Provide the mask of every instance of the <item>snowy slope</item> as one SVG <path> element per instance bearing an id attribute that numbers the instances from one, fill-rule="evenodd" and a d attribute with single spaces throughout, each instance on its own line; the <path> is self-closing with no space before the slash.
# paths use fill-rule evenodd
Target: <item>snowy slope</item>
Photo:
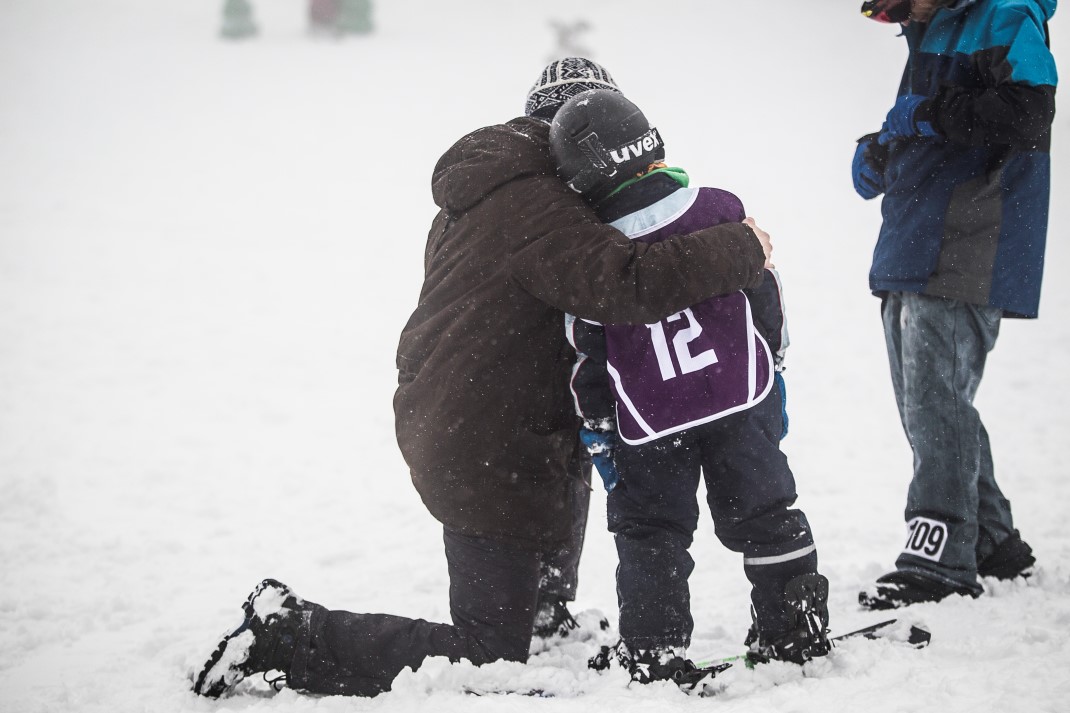
<path id="1" fill-rule="evenodd" d="M 785 442 L 832 587 L 833 628 L 841 632 L 880 619 L 854 605 L 858 586 L 889 568 L 901 544 L 910 455 L 894 410 L 877 310 L 865 282 L 880 209 L 855 197 L 847 173 L 856 137 L 876 128 L 894 96 L 905 48 L 893 29 L 862 20 L 853 1 L 772 2 L 584 0 L 517 3 L 487 0 L 377 2 L 375 36 L 338 42 L 307 37 L 301 1 L 253 0 L 264 32 L 255 41 L 233 44 L 217 39 L 220 1 L 6 0 L 0 4 L 0 617 L 0 712 L 89 711 L 674 711 L 716 707 L 723 711 L 1063 711 L 1070 697 L 1070 541 L 1064 515 L 1070 492 L 1065 461 L 1070 288 L 1063 276 L 1070 265 L 1070 113 L 1057 116 L 1047 276 L 1039 322 L 1006 322 L 979 399 L 1018 526 L 1037 552 L 1041 570 L 1028 585 L 990 583 L 985 597 L 916 607 L 908 613 L 934 630 L 932 647 L 916 652 L 884 642 L 853 644 L 803 670 L 781 665 L 725 673 L 714 701 L 684 697 L 674 686 L 627 687 L 623 675 L 595 675 L 582 665 L 591 647 L 572 643 L 533 658 L 530 665 L 448 666 L 436 660 L 398 679 L 394 692 L 372 700 L 272 695 L 262 682 L 223 702 L 195 698 L 186 679 L 259 578 L 280 577 L 306 598 L 339 608 L 449 619 L 440 529 L 420 504 L 394 442 L 391 405 L 396 338 L 418 296 L 424 239 L 432 214 L 429 175 L 439 155 L 466 130 L 512 117 L 555 44 L 549 20 L 588 20 L 594 28 L 580 38 L 662 130 L 671 162 L 686 167 L 696 182 L 730 188 L 773 236 L 793 327 L 788 376 L 792 432 Z M 723 550 L 704 521 L 694 548 L 695 657 L 736 652 L 748 625 L 747 588 L 738 557 Z M 614 613 L 614 549 L 604 529 L 604 495 L 595 493 L 577 609 Z M 471 685 L 539 687 L 559 697 L 466 697 L 457 691 Z M 1063 16 L 1051 26 L 1060 69 L 1070 77 Z"/>

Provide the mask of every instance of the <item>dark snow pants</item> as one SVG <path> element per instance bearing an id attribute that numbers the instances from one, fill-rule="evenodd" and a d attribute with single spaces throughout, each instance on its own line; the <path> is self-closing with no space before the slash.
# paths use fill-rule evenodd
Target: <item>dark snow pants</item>
<path id="1" fill-rule="evenodd" d="M 609 530 L 614 533 L 619 559 L 617 578 L 620 636 L 632 650 L 688 646 L 693 628 L 688 580 L 695 564 L 688 551 L 698 524 L 697 488 L 704 475 L 716 535 L 727 548 L 744 555 L 744 571 L 752 585 L 752 602 L 760 630 L 770 639 L 789 628 L 783 590 L 788 581 L 799 574 L 817 572 L 817 556 L 809 525 L 803 512 L 790 508 L 796 498 L 794 477 L 779 446 L 783 428 L 782 397 L 777 387 L 760 403 L 750 409 L 640 446 L 621 445 L 614 458 L 621 481 L 607 499 Z"/>
<path id="2" fill-rule="evenodd" d="M 449 576 L 452 625 L 385 614 L 350 613 L 310 603 L 311 613 L 307 626 L 300 632 L 293 663 L 288 674 L 288 686 L 308 692 L 341 695 L 373 696 L 390 689 L 393 679 L 406 667 L 417 669 L 426 657 L 443 656 L 453 661 L 466 660 L 478 665 L 497 660 L 525 661 L 528 655 L 539 589 L 541 556 L 538 552 L 520 549 L 501 542 L 462 535 L 446 530 L 444 537 Z"/>
<path id="3" fill-rule="evenodd" d="M 557 548 L 544 554 L 540 566 L 540 599 L 558 599 L 568 602 L 574 601 L 578 584 L 578 569 L 583 546 L 588 516 L 591 490 L 590 486 L 591 468 L 590 461 L 586 457 L 581 461 L 572 463 L 571 467 L 573 476 L 572 521 L 569 538 Z"/>
<path id="4" fill-rule="evenodd" d="M 444 541 L 449 576 L 452 625 L 385 614 L 351 613 L 306 602 L 312 610 L 306 626 L 300 631 L 287 685 L 307 692 L 338 695 L 373 696 L 390 689 L 393 680 L 406 666 L 417 670 L 426 657 L 443 656 L 455 662 L 463 659 L 479 665 L 498 660 L 527 661 L 539 594 L 571 600 L 574 596 L 590 491 L 586 481 L 575 479 L 572 539 L 557 550 L 542 553 L 497 540 L 464 535 L 445 528 Z"/>

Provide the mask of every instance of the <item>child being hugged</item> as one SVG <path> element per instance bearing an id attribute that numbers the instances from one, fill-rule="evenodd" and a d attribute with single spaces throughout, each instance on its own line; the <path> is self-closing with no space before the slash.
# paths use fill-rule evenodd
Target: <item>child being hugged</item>
<path id="1" fill-rule="evenodd" d="M 653 324 L 600 324 L 569 315 L 565 330 L 578 354 L 571 389 L 584 424 L 582 437 L 608 490 L 608 521 L 618 552 L 617 584 L 621 643 L 591 660 L 594 668 L 606 667 L 613 656 L 639 681 L 668 680 L 695 683 L 708 673 L 685 658 L 693 628 L 688 581 L 695 564 L 688 551 L 698 524 L 697 488 L 703 476 L 717 536 L 726 547 L 743 555 L 744 572 L 752 585 L 752 625 L 747 641 L 752 659 L 800 662 L 828 653 L 827 579 L 818 573 L 815 543 L 805 513 L 791 507 L 797 498 L 793 475 L 779 446 L 786 427 L 780 369 L 786 342 L 779 276 L 768 266 L 761 287 L 707 299 Z M 601 219 L 653 250 L 663 238 L 722 223 L 745 221 L 741 200 L 723 189 L 690 187 L 684 170 L 667 167 L 662 137 L 635 105 L 617 92 L 594 90 L 576 95 L 563 106 L 551 125 L 550 142 L 560 177 L 593 205 Z"/>

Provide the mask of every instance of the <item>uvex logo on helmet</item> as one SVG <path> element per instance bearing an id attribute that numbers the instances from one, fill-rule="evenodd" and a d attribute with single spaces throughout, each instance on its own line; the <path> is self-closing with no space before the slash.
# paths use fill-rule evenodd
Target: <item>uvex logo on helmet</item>
<path id="1" fill-rule="evenodd" d="M 643 154 L 648 153 L 662 145 L 661 137 L 658 133 L 657 129 L 652 127 L 649 131 L 636 139 L 609 151 L 611 159 L 617 164 L 622 164 L 641 157 Z"/>
<path id="2" fill-rule="evenodd" d="M 641 174 L 652 164 L 665 158 L 663 139 L 638 107 L 617 91 L 591 90 L 570 98 L 553 118 L 550 131 L 550 145 L 559 176 L 573 189 L 595 203 L 607 197 L 623 182 Z"/>

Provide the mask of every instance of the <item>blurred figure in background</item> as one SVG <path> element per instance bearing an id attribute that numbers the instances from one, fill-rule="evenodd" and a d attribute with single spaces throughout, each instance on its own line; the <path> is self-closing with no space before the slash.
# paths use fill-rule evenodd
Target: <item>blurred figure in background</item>
<path id="1" fill-rule="evenodd" d="M 254 18 L 253 8 L 249 0 L 225 0 L 222 11 L 222 19 L 221 36 L 227 39 L 242 39 L 256 36 L 259 32 Z"/>
<path id="2" fill-rule="evenodd" d="M 372 9 L 372 0 L 336 0 L 337 6 L 334 25 L 335 32 L 339 35 L 361 35 L 370 34 L 374 28 L 371 17 Z"/>
<path id="3" fill-rule="evenodd" d="M 309 0 L 308 7 L 308 19 L 310 32 L 317 34 L 335 34 L 339 8 L 339 0 Z"/>
<path id="4" fill-rule="evenodd" d="M 873 609 L 886 609 L 958 595 L 978 596 L 983 590 L 977 576 L 1007 579 L 1028 575 L 1035 559 L 1014 525 L 1010 506 L 996 482 L 988 435 L 973 404 L 988 353 L 994 348 L 1002 317 L 1035 318 L 1038 312 L 1047 225 L 1050 182 L 1050 136 L 1055 107 L 1056 67 L 1048 46 L 1047 21 L 1055 11 L 1056 0 L 869 0 L 862 13 L 878 21 L 901 24 L 910 51 L 898 95 L 880 131 L 860 138 L 852 167 L 855 190 L 866 200 L 883 194 L 883 220 L 870 274 L 870 288 L 882 298 L 881 308 L 894 390 L 904 429 L 915 457 L 905 513 L 909 535 L 894 569 L 858 595 L 861 605 Z"/>
<path id="5" fill-rule="evenodd" d="M 372 7 L 372 0 L 308 0 L 309 32 L 313 34 L 328 34 L 339 37 L 349 34 L 370 34 L 374 28 L 371 17 Z M 260 32 L 254 17 L 254 9 L 249 0 L 224 0 L 221 36 L 227 39 L 242 39 L 256 36 Z"/>
<path id="6" fill-rule="evenodd" d="M 276 670 L 290 687 L 314 693 L 371 696 L 390 689 L 395 676 L 406 667 L 417 669 L 426 657 L 439 656 L 481 664 L 498 660 L 527 661 L 548 560 L 577 535 L 576 515 L 585 517 L 588 473 L 568 386 L 574 355 L 561 328 L 565 310 L 612 322 L 650 323 L 714 294 L 730 292 L 759 282 L 770 246 L 767 235 L 742 223 L 729 224 L 649 245 L 634 242 L 600 221 L 588 205 L 557 178 L 548 148 L 549 120 L 564 101 L 581 90 L 616 86 L 603 67 L 582 58 L 568 58 L 546 68 L 528 95 L 524 116 L 467 134 L 445 153 L 434 170 L 431 191 L 440 210 L 428 234 L 424 282 L 417 307 L 402 332 L 397 355 L 400 382 L 394 400 L 397 439 L 414 484 L 430 513 L 441 522 L 449 576 L 452 625 L 388 615 L 332 610 L 302 599 L 283 583 L 265 579 L 246 599 L 242 624 L 226 634 L 194 677 L 194 692 L 214 698 L 230 690 L 246 676 Z"/>
<path id="7" fill-rule="evenodd" d="M 556 46 L 548 61 L 552 62 L 554 58 L 574 56 L 585 57 L 591 57 L 592 55 L 589 49 L 577 40 L 577 36 L 591 29 L 591 25 L 585 20 L 580 20 L 570 23 L 554 20 L 549 23 L 555 32 Z"/>

